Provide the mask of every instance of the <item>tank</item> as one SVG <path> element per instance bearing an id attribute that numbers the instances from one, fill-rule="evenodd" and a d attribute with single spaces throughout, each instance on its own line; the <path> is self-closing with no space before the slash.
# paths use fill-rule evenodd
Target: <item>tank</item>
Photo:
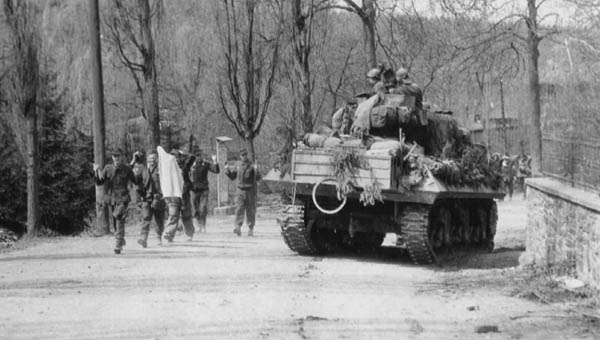
<path id="1" fill-rule="evenodd" d="M 498 215 L 496 199 L 505 197 L 499 188 L 500 177 L 489 162 L 485 148 L 472 144 L 461 134 L 453 116 L 440 113 L 427 113 L 427 124 L 422 124 L 423 119 L 410 119 L 415 113 L 411 108 L 407 110 L 384 110 L 388 116 L 395 117 L 382 126 L 388 131 L 398 130 L 397 136 L 369 136 L 375 142 L 365 142 L 365 138 L 356 139 L 342 134 L 332 134 L 341 141 L 323 142 L 314 147 L 309 139 L 295 147 L 292 153 L 289 176 L 267 176 L 263 179 L 271 186 L 284 186 L 292 197 L 292 202 L 284 208 L 278 219 L 284 243 L 293 251 L 302 255 L 324 255 L 340 249 L 351 249 L 360 252 L 371 251 L 381 246 L 387 233 L 397 234 L 397 245 L 405 247 L 413 262 L 417 264 L 436 263 L 436 254 L 460 251 L 476 252 L 493 251 Z M 413 140 L 406 140 L 407 135 L 415 136 Z M 408 117 L 399 117 L 403 111 Z M 419 137 L 422 143 L 414 143 Z"/>

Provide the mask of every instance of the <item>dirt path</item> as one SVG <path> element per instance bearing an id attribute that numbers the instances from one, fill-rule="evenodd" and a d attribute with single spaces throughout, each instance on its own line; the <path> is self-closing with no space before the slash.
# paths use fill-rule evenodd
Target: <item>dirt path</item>
<path id="1" fill-rule="evenodd" d="M 475 258 L 456 260 L 441 267 L 420 267 L 412 265 L 404 251 L 394 248 L 385 248 L 379 253 L 366 257 L 340 256 L 327 258 L 298 256 L 289 251 L 281 240 L 273 216 L 263 213 L 259 218 L 256 237 L 237 237 L 231 233 L 231 218 L 209 218 L 209 231 L 189 244 L 180 237 L 170 246 L 158 247 L 151 241 L 148 250 L 137 247 L 134 227 L 128 230 L 127 245 L 122 256 L 111 254 L 111 238 L 62 238 L 0 255 L 0 339 L 356 339 L 592 339 L 600 337 L 600 332 L 579 316 L 567 312 L 563 305 L 535 303 L 515 296 L 510 278 L 519 279 L 515 266 L 523 243 L 524 206 L 516 202 L 500 204 L 500 224 L 497 246 L 506 248 L 499 252 Z M 476 334 L 476 328 L 483 326 L 498 327 L 498 332 Z"/>

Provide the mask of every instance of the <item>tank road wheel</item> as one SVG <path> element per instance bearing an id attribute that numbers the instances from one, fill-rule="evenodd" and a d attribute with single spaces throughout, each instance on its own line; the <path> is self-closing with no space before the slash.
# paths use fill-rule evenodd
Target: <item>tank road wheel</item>
<path id="1" fill-rule="evenodd" d="M 404 209 L 400 218 L 401 228 L 401 234 L 410 256 L 415 264 L 430 264 L 436 262 L 436 258 L 430 243 L 429 236 L 429 223 L 428 219 L 429 207 L 427 206 L 415 205 L 407 205 Z"/>
<path id="2" fill-rule="evenodd" d="M 307 225 L 304 220 L 304 205 L 290 205 L 285 207 L 282 216 L 278 221 L 281 228 L 281 233 L 285 243 L 291 250 L 296 252 L 301 255 L 313 255 L 318 253 L 319 251 L 318 247 L 312 242 L 310 235 L 312 225 Z"/>

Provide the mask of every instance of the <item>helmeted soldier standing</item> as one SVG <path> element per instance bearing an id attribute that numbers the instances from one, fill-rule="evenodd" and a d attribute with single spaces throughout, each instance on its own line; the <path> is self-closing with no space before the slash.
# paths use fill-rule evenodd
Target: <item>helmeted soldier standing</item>
<path id="1" fill-rule="evenodd" d="M 248 236 L 253 236 L 253 229 L 255 224 L 256 202 L 256 183 L 260 178 L 256 164 L 252 164 L 249 160 L 247 150 L 243 149 L 240 152 L 240 160 L 233 168 L 226 164 L 225 169 L 225 174 L 232 180 L 237 179 L 237 188 L 235 201 L 236 205 L 235 218 L 235 226 L 233 232 L 241 237 L 241 227 L 243 223 L 245 214 L 248 227 Z"/>
<path id="2" fill-rule="evenodd" d="M 158 242 L 158 246 L 162 244 L 161 238 L 164 228 L 164 211 L 165 207 L 160 186 L 160 180 L 158 166 L 158 154 L 154 151 L 149 151 L 147 158 L 147 167 L 140 167 L 140 172 L 135 176 L 139 178 L 136 182 L 140 183 L 138 193 L 142 201 L 142 215 L 143 221 L 138 242 L 143 248 L 147 248 L 147 241 L 152 218 L 154 217 L 157 226 L 156 230 Z"/>
<path id="3" fill-rule="evenodd" d="M 124 238 L 125 232 L 125 221 L 127 213 L 127 209 L 128 205 L 131 200 L 129 190 L 129 184 L 137 185 L 133 170 L 124 163 L 122 150 L 118 149 L 112 155 L 113 164 L 107 165 L 101 170 L 98 164 L 94 164 L 94 172 L 96 185 L 105 185 L 105 192 L 107 201 L 111 205 L 113 218 L 116 220 L 116 229 L 115 236 L 116 242 L 114 250 L 115 254 L 120 254 L 122 249 L 126 242 Z"/>
<path id="4" fill-rule="evenodd" d="M 371 91 L 371 95 L 377 93 L 385 93 L 385 85 L 383 81 L 381 80 L 382 78 L 382 73 L 380 68 L 373 68 L 367 72 L 366 76 L 369 83 L 372 87 Z"/>
<path id="5" fill-rule="evenodd" d="M 411 81 L 408 74 L 408 70 L 404 68 L 399 68 L 396 73 L 396 86 L 393 92 L 396 93 L 415 97 L 415 108 L 419 110 L 423 110 L 422 100 L 423 102 L 423 92 L 419 86 L 415 83 Z"/>
<path id="6" fill-rule="evenodd" d="M 220 169 L 215 155 L 212 155 L 212 163 L 206 162 L 203 158 L 202 150 L 198 149 L 195 154 L 196 160 L 191 167 L 189 176 L 191 180 L 191 200 L 194 212 L 193 215 L 198 227 L 198 232 L 206 232 L 206 219 L 208 212 L 208 204 L 209 190 L 208 173 L 209 171 L 216 174 L 220 173 Z"/>
<path id="7" fill-rule="evenodd" d="M 168 209 L 168 218 L 163 237 L 168 242 L 172 242 L 178 225 L 180 214 L 185 234 L 188 241 L 192 240 L 194 233 L 194 229 L 192 219 L 191 205 L 190 196 L 191 182 L 189 174 L 190 169 L 195 160 L 195 156 L 186 154 L 179 150 L 173 149 L 170 153 L 176 157 L 179 168 L 181 171 L 183 179 L 183 184 L 182 197 L 165 197 L 164 199 Z"/>

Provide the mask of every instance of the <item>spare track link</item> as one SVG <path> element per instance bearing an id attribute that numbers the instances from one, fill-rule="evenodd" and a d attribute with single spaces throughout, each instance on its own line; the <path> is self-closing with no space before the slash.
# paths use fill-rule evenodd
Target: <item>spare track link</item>
<path id="1" fill-rule="evenodd" d="M 428 206 L 411 205 L 406 206 L 401 216 L 401 234 L 410 256 L 414 263 L 419 265 L 428 264 L 436 263 L 436 258 L 430 243 L 428 232 L 429 223 L 428 218 L 430 207 Z"/>
<path id="2" fill-rule="evenodd" d="M 304 206 L 300 205 L 290 205 L 285 207 L 281 219 L 278 219 L 281 229 L 281 234 L 286 244 L 291 250 L 303 255 L 313 255 L 318 253 L 318 249 L 312 241 L 310 237 L 310 230 L 307 226 L 304 220 Z"/>

